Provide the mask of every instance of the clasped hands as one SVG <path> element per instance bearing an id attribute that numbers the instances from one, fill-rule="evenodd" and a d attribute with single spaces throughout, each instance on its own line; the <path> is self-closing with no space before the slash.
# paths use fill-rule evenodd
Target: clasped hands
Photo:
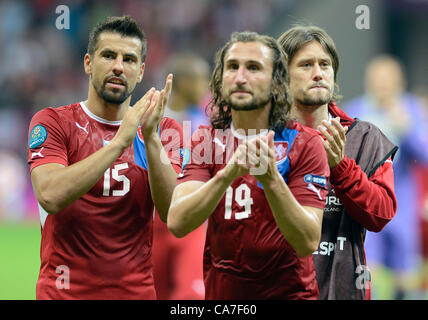
<path id="1" fill-rule="evenodd" d="M 346 138 L 346 134 L 348 130 L 348 126 L 344 127 L 340 124 L 340 117 L 335 118 L 331 119 L 331 123 L 325 120 L 322 121 L 323 126 L 318 126 L 318 130 L 321 132 L 325 139 L 321 137 L 327 155 L 329 167 L 332 168 L 336 167 L 343 159 L 345 154 Z"/>
<path id="2" fill-rule="evenodd" d="M 236 178 L 248 174 L 252 175 L 264 186 L 273 181 L 278 173 L 276 162 L 276 155 L 274 145 L 274 131 L 269 131 L 268 135 L 261 135 L 251 139 L 243 141 L 237 148 L 225 167 L 220 174 L 232 181 Z"/>

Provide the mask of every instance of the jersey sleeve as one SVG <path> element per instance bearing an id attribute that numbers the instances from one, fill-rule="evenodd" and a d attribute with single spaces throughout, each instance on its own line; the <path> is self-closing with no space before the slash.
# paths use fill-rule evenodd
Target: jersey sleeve
<path id="1" fill-rule="evenodd" d="M 51 108 L 46 108 L 35 114 L 31 121 L 29 129 L 28 140 L 28 162 L 31 171 L 38 166 L 49 163 L 58 163 L 68 167 L 68 157 L 66 147 L 66 141 L 67 137 L 64 131 L 61 120 L 57 113 Z"/>
<path id="2" fill-rule="evenodd" d="M 328 164 L 327 157 L 324 147 L 319 137 L 315 135 L 311 135 L 307 142 L 295 142 L 290 151 L 290 172 L 287 182 L 288 186 L 298 202 L 303 206 L 309 206 L 324 209 L 325 205 L 326 196 L 328 192 L 327 182 L 329 177 L 330 172 Z"/>
<path id="3" fill-rule="evenodd" d="M 394 217 L 397 207 L 397 202 L 394 191 L 394 177 L 391 157 L 382 163 L 369 178 L 355 162 L 356 161 L 345 156 L 339 165 L 331 170 L 331 183 L 337 195 L 343 204 L 348 214 L 356 221 L 368 230 L 375 232 L 381 231 L 388 222 Z"/>
<path id="4" fill-rule="evenodd" d="M 182 127 L 174 119 L 165 117 L 161 120 L 160 127 L 160 133 L 161 141 L 173 167 L 176 172 L 179 173 L 181 169 L 182 164 L 183 148 L 183 134 Z"/>
<path id="5" fill-rule="evenodd" d="M 177 185 L 187 181 L 195 181 L 208 182 L 212 177 L 212 169 L 211 165 L 213 148 L 211 131 L 207 128 L 201 127 L 192 135 L 191 144 L 190 143 L 191 148 L 186 148 L 184 152 L 182 168 L 177 180 Z"/>

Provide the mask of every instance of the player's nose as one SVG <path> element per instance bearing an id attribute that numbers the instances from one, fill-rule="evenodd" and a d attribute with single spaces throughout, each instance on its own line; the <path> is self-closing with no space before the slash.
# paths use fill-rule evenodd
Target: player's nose
<path id="1" fill-rule="evenodd" d="M 319 81 L 319 80 L 323 79 L 322 71 L 320 66 L 318 65 L 320 64 L 315 63 L 313 69 L 312 79 L 315 81 Z"/>
<path id="2" fill-rule="evenodd" d="M 118 55 L 115 60 L 113 66 L 113 73 L 114 71 L 115 75 L 119 75 L 123 73 L 124 72 L 123 61 L 122 57 L 119 55 Z"/>
<path id="3" fill-rule="evenodd" d="M 241 66 L 240 66 L 236 74 L 236 76 L 235 80 L 236 84 L 241 85 L 245 84 L 247 82 L 247 78 L 246 71 L 245 67 Z"/>

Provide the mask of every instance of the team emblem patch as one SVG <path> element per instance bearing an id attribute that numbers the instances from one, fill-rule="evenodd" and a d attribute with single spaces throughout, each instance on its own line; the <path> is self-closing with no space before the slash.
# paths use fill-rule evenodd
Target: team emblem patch
<path id="1" fill-rule="evenodd" d="M 311 183 L 312 184 L 318 185 L 324 187 L 326 187 L 327 183 L 327 181 L 326 177 L 319 176 L 310 174 L 306 174 L 304 177 L 304 181 L 309 184 Z"/>
<path id="2" fill-rule="evenodd" d="M 279 142 L 274 142 L 274 146 L 276 155 L 276 162 L 279 163 L 283 161 L 287 158 L 288 144 L 288 142 L 286 141 L 281 141 Z"/>
<path id="3" fill-rule="evenodd" d="M 140 124 L 137 130 L 137 134 L 140 140 L 143 141 L 144 141 L 144 138 L 142 132 L 142 128 Z"/>
<path id="4" fill-rule="evenodd" d="M 30 134 L 29 143 L 29 148 L 31 149 L 36 148 L 43 144 L 47 137 L 47 132 L 46 128 L 42 125 L 37 125 L 31 130 Z"/>

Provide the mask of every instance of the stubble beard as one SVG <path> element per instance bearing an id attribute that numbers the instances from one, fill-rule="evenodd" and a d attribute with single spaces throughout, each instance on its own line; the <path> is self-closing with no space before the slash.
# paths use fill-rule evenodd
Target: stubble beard
<path id="1" fill-rule="evenodd" d="M 112 92 L 106 88 L 107 82 L 107 80 L 104 80 L 102 85 L 101 86 L 97 86 L 92 79 L 92 84 L 95 89 L 97 93 L 105 102 L 113 104 L 122 104 L 131 94 L 128 89 L 128 85 L 125 85 L 125 90 L 119 95 L 114 94 L 120 90 L 117 89 L 113 89 L 111 90 Z"/>
<path id="2" fill-rule="evenodd" d="M 234 103 L 229 94 L 229 96 L 225 98 L 225 101 L 229 107 L 233 110 L 238 111 L 251 111 L 264 108 L 271 100 L 271 95 L 266 96 L 268 97 L 263 97 L 258 99 L 253 97 L 249 102 L 241 104 Z"/>
<path id="3" fill-rule="evenodd" d="M 333 97 L 333 93 L 329 92 L 324 95 L 315 96 L 315 97 L 303 92 L 301 97 L 297 98 L 296 97 L 296 102 L 301 105 L 304 106 L 312 106 L 316 107 L 324 105 L 329 103 Z"/>

